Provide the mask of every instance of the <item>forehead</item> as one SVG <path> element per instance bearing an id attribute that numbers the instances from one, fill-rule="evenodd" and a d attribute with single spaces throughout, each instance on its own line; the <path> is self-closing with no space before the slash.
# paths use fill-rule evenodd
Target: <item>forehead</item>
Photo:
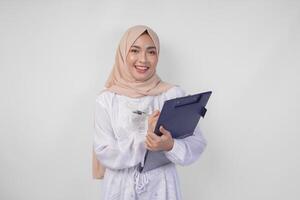
<path id="1" fill-rule="evenodd" d="M 135 45 L 133 46 L 137 46 L 144 47 L 145 45 L 149 46 L 151 46 L 155 47 L 155 45 L 153 41 L 149 35 L 147 34 L 143 34 L 139 36 L 133 44 L 132 46 Z"/>

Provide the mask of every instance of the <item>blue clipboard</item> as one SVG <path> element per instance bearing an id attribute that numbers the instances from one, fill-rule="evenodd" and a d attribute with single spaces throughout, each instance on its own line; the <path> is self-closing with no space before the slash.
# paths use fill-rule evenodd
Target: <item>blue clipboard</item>
<path id="1" fill-rule="evenodd" d="M 195 129 L 200 119 L 200 117 L 204 117 L 207 111 L 205 107 L 212 93 L 211 90 L 207 92 L 199 93 L 194 95 L 190 95 L 165 101 L 161 112 L 154 131 L 157 135 L 161 136 L 163 134 L 159 132 L 159 128 L 162 124 L 163 127 L 171 132 L 173 138 L 180 139 L 193 135 Z M 151 151 L 147 150 L 144 158 L 144 162 L 140 164 L 138 168 L 140 172 L 145 172 L 167 164 L 171 162 L 165 155 L 163 151 Z"/>

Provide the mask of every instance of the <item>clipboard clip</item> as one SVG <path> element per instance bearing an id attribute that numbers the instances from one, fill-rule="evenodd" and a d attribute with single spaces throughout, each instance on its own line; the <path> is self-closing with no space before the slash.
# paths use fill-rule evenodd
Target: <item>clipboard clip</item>
<path id="1" fill-rule="evenodd" d="M 205 115 L 207 110 L 205 107 L 201 107 L 203 108 L 200 110 L 200 115 L 204 118 Z"/>
<path id="2" fill-rule="evenodd" d="M 175 108 L 188 105 L 196 103 L 198 103 L 201 98 L 201 95 L 199 96 L 190 97 L 192 96 L 190 95 L 187 96 L 183 98 L 180 98 L 176 101 L 174 106 Z M 200 111 L 199 112 L 200 116 L 202 116 L 204 118 L 205 115 L 207 110 L 205 107 L 202 107 Z"/>
<path id="3" fill-rule="evenodd" d="M 175 107 L 179 107 L 191 104 L 197 103 L 201 97 L 202 96 L 197 96 L 191 97 L 191 95 L 189 95 L 183 98 L 179 98 L 175 103 Z"/>

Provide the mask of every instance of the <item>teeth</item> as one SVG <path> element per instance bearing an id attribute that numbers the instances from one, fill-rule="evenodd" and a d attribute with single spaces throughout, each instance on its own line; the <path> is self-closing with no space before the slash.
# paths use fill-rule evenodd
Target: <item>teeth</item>
<path id="1" fill-rule="evenodd" d="M 148 69 L 148 67 L 138 66 L 135 67 L 142 70 L 144 70 Z"/>

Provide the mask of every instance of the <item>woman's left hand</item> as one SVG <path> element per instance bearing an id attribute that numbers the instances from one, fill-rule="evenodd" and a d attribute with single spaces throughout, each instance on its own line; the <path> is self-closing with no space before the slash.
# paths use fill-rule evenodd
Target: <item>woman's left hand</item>
<path id="1" fill-rule="evenodd" d="M 161 134 L 162 132 L 162 136 L 159 136 L 157 135 L 153 132 L 148 130 L 145 143 L 147 149 L 153 151 L 169 151 L 173 148 L 174 142 L 170 132 L 161 126 L 160 129 Z"/>

